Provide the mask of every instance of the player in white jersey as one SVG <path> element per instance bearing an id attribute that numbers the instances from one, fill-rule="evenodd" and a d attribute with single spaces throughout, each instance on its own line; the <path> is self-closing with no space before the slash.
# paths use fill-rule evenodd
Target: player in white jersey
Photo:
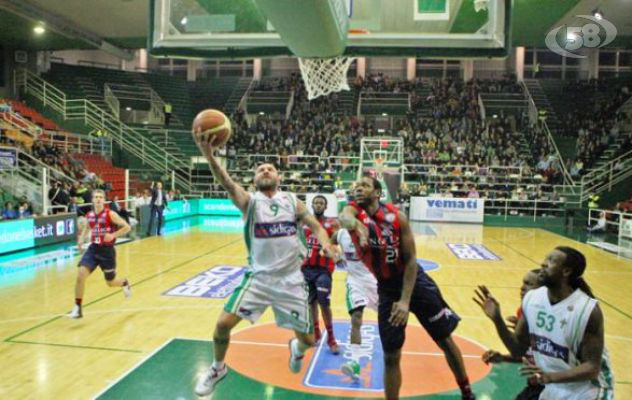
<path id="1" fill-rule="evenodd" d="M 254 181 L 258 192 L 251 194 L 233 181 L 214 155 L 217 148 L 214 144 L 215 136 L 209 135 L 203 138 L 197 132 L 194 137 L 198 146 L 207 159 L 213 175 L 225 189 L 233 202 L 246 218 L 245 239 L 249 254 L 249 268 L 243 280 L 230 297 L 217 321 L 213 338 L 214 348 L 214 362 L 199 379 L 195 389 L 198 396 L 206 396 L 213 392 L 214 386 L 228 373 L 224 360 L 230 340 L 230 331 L 244 318 L 253 324 L 270 305 L 273 309 L 277 326 L 294 330 L 296 337 L 289 341 L 290 355 L 289 368 L 294 373 L 298 373 L 301 369 L 304 352 L 314 345 L 313 330 L 309 309 L 307 289 L 300 269 L 305 253 L 304 243 L 299 234 L 298 223 L 304 223 L 315 233 L 320 243 L 325 243 L 323 249 L 331 258 L 336 256 L 326 231 L 294 194 L 281 192 L 279 188 L 280 179 L 276 168 L 270 164 L 261 164 L 256 168 Z"/>
<path id="2" fill-rule="evenodd" d="M 540 395 L 540 400 L 575 400 L 614 399 L 613 378 L 607 350 L 604 345 L 604 326 L 603 315 L 597 301 L 582 276 L 586 267 L 585 257 L 578 251 L 569 247 L 557 247 L 545 258 L 538 278 L 544 286 L 528 292 L 523 299 L 522 306 L 523 317 L 517 321 L 514 335 L 507 330 L 499 330 L 501 338 L 514 357 L 523 356 L 530 345 L 533 351 L 534 362 L 524 360 L 524 365 L 521 371 L 527 378 L 534 378 L 546 387 Z"/>
<path id="3" fill-rule="evenodd" d="M 360 355 L 362 318 L 364 308 L 368 307 L 377 312 L 378 303 L 377 280 L 360 259 L 358 258 L 355 247 L 348 231 L 344 229 L 339 229 L 334 237 L 332 237 L 332 242 L 340 245 L 347 270 L 346 289 L 346 301 L 347 309 L 351 317 L 351 330 L 349 352 L 351 354 L 344 354 L 345 358 L 351 359 L 341 366 L 341 370 L 345 375 L 349 376 L 353 379 L 359 379 L 360 367 L 359 359 Z"/>

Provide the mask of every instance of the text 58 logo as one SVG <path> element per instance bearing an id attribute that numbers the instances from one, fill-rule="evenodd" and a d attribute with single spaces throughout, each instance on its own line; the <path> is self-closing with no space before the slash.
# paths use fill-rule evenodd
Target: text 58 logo
<path id="1" fill-rule="evenodd" d="M 570 26 L 564 25 L 556 27 L 547 34 L 545 41 L 546 46 L 555 53 L 564 57 L 577 58 L 586 58 L 588 56 L 576 54 L 572 52 L 583 47 L 590 48 L 598 48 L 603 47 L 610 43 L 616 38 L 617 32 L 617 28 L 610 22 L 602 17 L 590 15 L 577 15 L 573 17 L 576 17 L 590 20 L 596 23 L 587 22 L 582 26 Z M 564 31 L 563 28 L 566 28 L 566 34 L 563 35 Z M 562 36 L 558 41 L 558 35 Z"/>

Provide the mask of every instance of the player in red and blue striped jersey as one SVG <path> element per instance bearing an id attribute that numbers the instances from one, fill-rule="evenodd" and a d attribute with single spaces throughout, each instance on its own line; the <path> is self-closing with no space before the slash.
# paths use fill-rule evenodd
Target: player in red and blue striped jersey
<path id="1" fill-rule="evenodd" d="M 463 399 L 474 399 L 464 365 L 461 353 L 451 336 L 460 319 L 445 302 L 437 285 L 417 264 L 414 237 L 406 216 L 391 204 L 384 204 L 379 201 L 382 191 L 381 183 L 374 177 L 365 175 L 356 184 L 354 192 L 355 201 L 346 206 L 338 219 L 342 228 L 349 230 L 359 257 L 376 278 L 378 283 L 378 322 L 381 341 L 384 352 L 385 371 L 384 378 L 386 399 L 398 399 L 401 385 L 401 370 L 400 366 L 401 350 L 405 340 L 405 329 L 410 311 L 414 314 L 425 329 L 442 350 L 461 390 Z"/>
<path id="2" fill-rule="evenodd" d="M 334 260 L 323 253 L 323 249 L 317 238 L 307 225 L 304 229 L 308 250 L 307 256 L 302 266 L 302 271 L 309 290 L 308 302 L 309 302 L 314 326 L 315 340 L 317 341 L 321 338 L 321 333 L 319 325 L 318 308 L 320 307 L 327 333 L 327 343 L 332 353 L 339 354 L 339 348 L 334 335 L 332 323 L 332 314 L 330 305 L 330 301 L 332 285 L 332 274 L 334 270 Z M 325 230 L 331 238 L 338 229 L 338 223 L 336 219 L 325 217 L 324 213 L 327 207 L 327 200 L 325 196 L 321 195 L 316 195 L 312 201 L 312 207 L 314 216 Z"/>

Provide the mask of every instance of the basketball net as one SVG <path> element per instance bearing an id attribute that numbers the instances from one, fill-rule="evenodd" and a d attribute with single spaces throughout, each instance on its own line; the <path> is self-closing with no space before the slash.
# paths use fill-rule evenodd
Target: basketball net
<path id="1" fill-rule="evenodd" d="M 375 177 L 379 179 L 383 179 L 383 175 L 385 166 L 385 158 L 377 158 L 373 160 L 374 164 L 374 167 Z"/>
<path id="2" fill-rule="evenodd" d="M 301 74 L 307 90 L 309 100 L 332 93 L 350 89 L 347 78 L 347 72 L 354 58 L 350 57 L 320 58 L 302 58 L 298 57 Z"/>

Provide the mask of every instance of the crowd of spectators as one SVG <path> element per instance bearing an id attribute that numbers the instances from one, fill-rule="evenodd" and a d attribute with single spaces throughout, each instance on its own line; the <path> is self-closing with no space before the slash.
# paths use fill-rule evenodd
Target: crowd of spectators
<path id="1" fill-rule="evenodd" d="M 604 80 L 593 80 L 583 81 L 567 82 L 563 89 L 568 98 L 581 99 L 563 120 L 563 133 L 568 136 L 577 138 L 576 155 L 572 162 L 573 172 L 586 171 L 591 168 L 606 150 L 617 143 L 619 139 L 623 139 L 623 146 L 629 146 L 630 139 L 630 131 L 624 129 L 630 125 L 629 116 L 616 111 L 629 99 L 631 94 L 628 86 L 615 81 L 614 83 Z"/>
<path id="2" fill-rule="evenodd" d="M 494 188 L 497 182 L 511 175 L 537 176 L 541 184 L 560 182 L 561 178 L 558 161 L 546 142 L 534 149 L 533 155 L 521 150 L 520 142 L 526 143 L 527 117 L 501 114 L 484 122 L 480 116 L 479 93 L 522 93 L 522 88 L 512 76 L 494 80 L 436 80 L 428 82 L 391 79 L 379 73 L 354 80 L 354 88 L 365 92 L 408 93 L 413 97 L 417 96 L 415 108 L 431 110 L 428 117 L 419 116 L 414 109 L 406 116 L 396 119 L 392 129 L 379 130 L 373 119 L 340 114 L 341 105 L 339 95 L 334 94 L 309 101 L 300 77 L 294 75 L 285 80 L 276 78 L 269 82 L 263 81 L 257 85 L 257 90 L 294 90 L 294 105 L 288 119 L 272 115 L 262 115 L 248 123 L 242 112 L 232 115 L 234 132 L 227 150 L 230 168 L 245 170 L 252 168 L 258 159 L 236 157 L 242 154 L 278 154 L 276 160 L 284 171 L 291 170 L 293 165 L 300 165 L 302 169 L 310 171 L 339 172 L 350 164 L 350 158 L 359 156 L 361 138 L 377 136 L 400 136 L 404 142 L 407 177 L 420 180 L 419 188 L 423 192 L 424 186 L 431 186 L 433 191 L 451 193 L 458 196 L 465 196 L 487 190 L 488 181 Z M 432 174 L 431 168 L 439 168 L 452 181 L 446 182 L 427 181 Z M 514 188 L 497 187 L 498 191 L 506 190 L 508 196 L 519 196 L 519 192 L 511 193 Z M 296 159 L 315 156 L 312 162 L 297 164 Z M 423 84 L 427 86 L 424 98 L 418 97 Z M 472 176 L 486 175 L 482 182 L 475 181 Z M 542 154 L 545 160 L 537 166 Z M 537 189 L 529 188 L 531 193 L 537 193 Z M 528 192 L 525 186 L 521 191 Z"/>

